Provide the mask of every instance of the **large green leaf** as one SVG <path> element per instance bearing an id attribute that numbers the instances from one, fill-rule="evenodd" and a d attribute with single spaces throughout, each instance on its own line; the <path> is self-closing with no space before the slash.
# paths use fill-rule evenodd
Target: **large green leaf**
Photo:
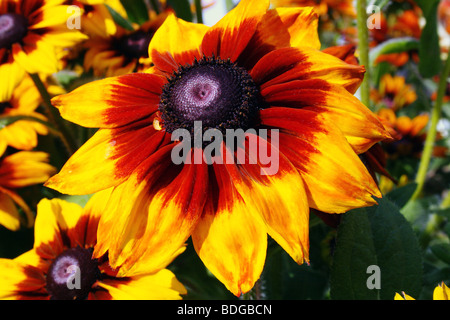
<path id="1" fill-rule="evenodd" d="M 440 50 L 438 30 L 437 12 L 437 8 L 439 1 L 432 0 L 428 0 L 426 5 L 423 5 L 426 22 L 425 26 L 422 31 L 419 48 L 419 70 L 421 75 L 427 78 L 430 78 L 438 74 L 442 68 L 442 63 L 440 57 Z"/>
<path id="2" fill-rule="evenodd" d="M 421 252 L 415 235 L 410 225 L 399 211 L 398 207 L 385 197 L 379 200 L 379 204 L 372 207 L 353 210 L 345 214 L 338 230 L 336 246 L 331 272 L 331 298 L 336 299 L 393 299 L 396 292 L 404 291 L 412 296 L 419 296 L 422 282 L 422 261 Z M 370 277 L 376 274 L 370 270 L 370 266 L 379 267 L 379 273 L 380 287 L 370 289 L 367 284 Z"/>

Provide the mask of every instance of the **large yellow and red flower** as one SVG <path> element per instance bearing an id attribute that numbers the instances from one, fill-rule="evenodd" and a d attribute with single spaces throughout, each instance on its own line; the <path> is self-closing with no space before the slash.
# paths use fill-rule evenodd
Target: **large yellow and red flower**
<path id="1" fill-rule="evenodd" d="M 176 278 L 172 272 L 166 269 L 156 270 L 151 274 L 117 277 L 117 271 L 110 268 L 107 257 L 93 258 L 92 253 L 97 240 L 96 234 L 98 225 L 99 217 L 102 213 L 93 209 L 88 202 L 85 209 L 74 203 L 59 199 L 42 199 L 38 205 L 35 229 L 35 239 L 33 248 L 27 252 L 14 259 L 0 259 L 0 299 L 31 300 L 41 300 L 45 299 L 64 300 L 99 299 L 104 300 L 149 299 L 181 299 L 180 294 L 186 294 L 186 289 Z"/>
<path id="2" fill-rule="evenodd" d="M 58 174 L 51 178 L 46 185 L 63 193 L 86 194 L 108 189 L 107 209 L 100 219 L 98 245 L 94 253 L 100 256 L 108 252 L 111 265 L 132 274 L 142 269 L 165 265 L 180 253 L 186 240 L 191 236 L 197 253 L 212 273 L 236 296 L 250 290 L 262 272 L 266 254 L 268 234 L 284 248 L 297 263 L 308 261 L 309 246 L 308 223 L 310 207 L 328 213 L 342 213 L 353 208 L 373 205 L 380 192 L 358 155 L 389 135 L 375 115 L 353 96 L 363 78 L 365 68 L 347 63 L 331 55 L 321 52 L 317 31 L 317 16 L 311 8 L 280 8 L 269 10 L 269 1 L 243 0 L 213 27 L 185 22 L 170 15 L 154 35 L 149 46 L 149 55 L 154 66 L 145 73 L 135 73 L 89 83 L 52 100 L 64 118 L 86 127 L 100 127 L 96 134 L 71 157 Z M 201 121 L 204 129 L 213 129 L 222 134 L 240 129 L 246 133 L 244 141 L 232 148 L 226 140 L 222 142 L 214 155 L 215 163 L 194 160 L 205 156 L 207 146 L 201 144 L 192 147 L 186 157 L 194 163 L 176 164 L 173 160 L 173 150 L 188 144 L 189 134 L 183 142 L 173 138 L 175 130 L 183 129 L 195 137 L 194 121 Z M 266 174 L 267 166 L 247 145 L 252 143 L 260 150 L 278 153 L 276 174 Z M 262 129 L 268 130 L 269 134 L 261 135 Z M 279 144 L 275 138 L 275 132 L 279 133 Z"/>

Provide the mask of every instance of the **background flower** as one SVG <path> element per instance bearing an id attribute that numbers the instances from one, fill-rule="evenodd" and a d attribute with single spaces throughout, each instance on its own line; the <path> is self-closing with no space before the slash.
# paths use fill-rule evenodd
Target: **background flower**
<path id="1" fill-rule="evenodd" d="M 45 182 L 49 177 L 55 173 L 55 168 L 48 163 L 48 155 L 42 152 L 22 151 L 9 155 L 2 154 L 0 161 L 0 224 L 11 230 L 18 230 L 22 224 L 30 228 L 34 222 L 34 217 L 32 211 L 27 204 L 16 191 L 18 188 L 22 188 L 28 186 Z M 17 207 L 19 205 L 26 217 L 21 217 Z"/>
<path id="2" fill-rule="evenodd" d="M 35 230 L 35 240 L 33 249 L 12 260 L 8 259 L 0 259 L 0 299 L 30 300 L 43 299 L 63 300 L 98 299 L 104 300 L 169 299 L 181 299 L 180 294 L 185 294 L 186 290 L 168 269 L 159 270 L 152 274 L 140 274 L 129 277 L 125 276 L 117 277 L 117 271 L 110 268 L 107 257 L 98 259 L 92 258 L 92 252 L 96 242 L 96 234 L 99 216 L 103 212 L 94 212 L 90 209 L 88 203 L 85 210 L 76 204 L 57 199 L 49 200 L 44 198 L 38 205 Z M 70 289 L 69 284 L 75 286 Z"/>
<path id="3" fill-rule="evenodd" d="M 41 97 L 32 80 L 26 75 L 24 80 L 16 87 L 9 98 L 0 102 L 0 116 L 6 117 L 23 116 L 30 116 L 45 121 L 47 120 L 41 113 L 35 112 L 41 102 Z M 48 133 L 47 126 L 35 121 L 19 120 L 0 129 L 0 149 L 3 153 L 8 146 L 21 150 L 30 150 L 36 147 L 38 143 L 38 134 L 44 135 Z"/>

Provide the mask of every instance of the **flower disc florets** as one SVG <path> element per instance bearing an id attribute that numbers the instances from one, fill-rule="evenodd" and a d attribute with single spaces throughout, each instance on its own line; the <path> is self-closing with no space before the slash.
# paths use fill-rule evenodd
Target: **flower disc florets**
<path id="1" fill-rule="evenodd" d="M 159 108 L 166 131 L 170 133 L 177 129 L 182 128 L 189 130 L 192 135 L 194 121 L 201 121 L 203 130 L 214 128 L 223 132 L 227 129 L 241 129 L 245 130 L 253 126 L 258 113 L 262 105 L 262 99 L 257 86 L 247 71 L 229 60 L 212 57 L 205 57 L 195 61 L 192 65 L 182 66 L 172 75 L 168 82 L 163 88 Z"/>
<path id="2" fill-rule="evenodd" d="M 0 15 L 0 48 L 9 48 L 13 43 L 20 42 L 27 33 L 27 29 L 28 25 L 27 19 L 23 16 L 18 14 L 12 13 L 8 13 Z"/>
<path id="3" fill-rule="evenodd" d="M 57 300 L 72 300 L 85 299 L 88 295 L 92 286 L 97 280 L 100 274 L 98 267 L 98 263 L 97 259 L 92 259 L 93 248 L 86 249 L 79 247 L 68 249 L 59 255 L 52 263 L 48 271 L 46 281 L 46 288 L 51 298 Z"/>

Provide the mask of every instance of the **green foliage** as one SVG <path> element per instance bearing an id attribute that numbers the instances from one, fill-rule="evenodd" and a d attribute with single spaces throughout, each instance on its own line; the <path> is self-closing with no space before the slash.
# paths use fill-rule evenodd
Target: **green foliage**
<path id="1" fill-rule="evenodd" d="M 127 13 L 128 17 L 131 22 L 136 22 L 134 23 L 142 24 L 149 20 L 148 10 L 144 0 L 121 0 L 120 1 Z"/>
<path id="2" fill-rule="evenodd" d="M 415 235 L 410 225 L 402 215 L 398 207 L 386 198 L 379 199 L 379 204 L 373 207 L 354 210 L 345 214 L 342 222 L 339 227 L 331 275 L 331 299 L 393 299 L 396 292 L 404 291 L 413 296 L 418 296 L 421 290 L 422 264 L 421 252 Z M 369 275 L 368 270 L 369 266 L 378 266 L 380 271 L 380 288 L 369 288 L 367 284 Z"/>

